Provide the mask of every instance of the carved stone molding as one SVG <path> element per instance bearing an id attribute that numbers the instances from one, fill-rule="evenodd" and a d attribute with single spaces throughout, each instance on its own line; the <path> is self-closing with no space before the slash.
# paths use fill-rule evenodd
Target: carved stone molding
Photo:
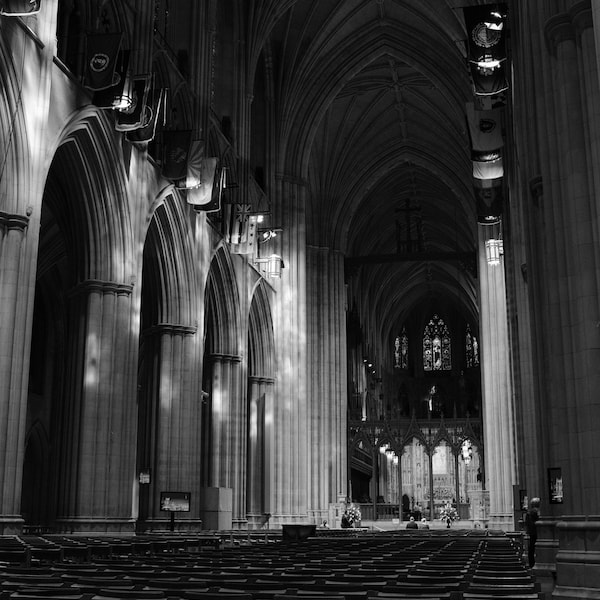
<path id="1" fill-rule="evenodd" d="M 565 41 L 575 41 L 585 30 L 593 27 L 593 18 L 590 0 L 582 0 L 571 7 L 568 12 L 556 14 L 545 22 L 544 32 L 549 53 L 554 56 L 559 45 Z"/>
<path id="2" fill-rule="evenodd" d="M 572 22 L 578 34 L 581 35 L 582 32 L 587 29 L 593 28 L 593 20 L 591 4 L 590 0 L 584 0 L 572 6 L 569 10 L 569 14 Z"/>
<path id="3" fill-rule="evenodd" d="M 558 46 L 565 41 L 575 41 L 576 37 L 576 31 L 569 14 L 565 13 L 560 13 L 547 20 L 544 27 L 544 31 L 548 52 L 555 57 Z"/>
<path id="4" fill-rule="evenodd" d="M 241 362 L 241 357 L 238 355 L 234 355 L 219 353 L 214 353 L 210 355 L 210 360 L 213 362 L 229 362 L 233 363 L 237 362 Z"/>
<path id="5" fill-rule="evenodd" d="M 260 376 L 250 376 L 249 375 L 248 380 L 250 383 L 261 384 L 269 385 L 274 384 L 275 380 L 272 378 Z"/>
<path id="6" fill-rule="evenodd" d="M 158 336 L 167 334 L 170 335 L 194 335 L 197 331 L 197 327 L 166 323 L 160 323 L 153 326 L 143 332 L 143 336 L 151 336 L 155 335 Z"/>
<path id="7" fill-rule="evenodd" d="M 22 215 L 11 214 L 0 211 L 0 228 L 9 230 L 14 229 L 18 230 L 23 231 L 27 228 L 29 221 L 29 217 Z"/>
<path id="8" fill-rule="evenodd" d="M 96 292 L 106 294 L 131 295 L 134 286 L 130 284 L 123 284 L 98 280 L 87 280 L 80 283 L 70 290 L 69 296 L 74 296 L 92 292 Z"/>

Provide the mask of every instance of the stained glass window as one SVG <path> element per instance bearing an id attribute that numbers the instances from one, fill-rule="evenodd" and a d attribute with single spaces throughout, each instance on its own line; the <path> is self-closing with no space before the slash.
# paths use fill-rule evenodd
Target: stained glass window
<path id="1" fill-rule="evenodd" d="M 408 369 L 408 337 L 405 328 L 403 327 L 401 335 L 396 337 L 394 343 L 394 367 L 401 369 Z"/>
<path id="2" fill-rule="evenodd" d="M 465 339 L 465 348 L 466 364 L 467 368 L 475 367 L 479 365 L 479 351 L 477 338 L 471 334 L 470 327 L 471 326 L 467 325 Z"/>
<path id="3" fill-rule="evenodd" d="M 408 369 L 408 337 L 404 328 L 403 329 L 401 339 L 401 369 Z"/>
<path id="4" fill-rule="evenodd" d="M 451 340 L 449 331 L 443 320 L 436 314 L 431 319 L 425 328 L 423 338 L 423 363 L 425 371 L 446 370 L 451 370 Z"/>

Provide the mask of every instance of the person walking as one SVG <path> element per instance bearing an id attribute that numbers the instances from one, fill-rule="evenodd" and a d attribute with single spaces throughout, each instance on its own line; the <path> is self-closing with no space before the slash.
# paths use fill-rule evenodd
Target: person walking
<path id="1" fill-rule="evenodd" d="M 537 540 L 537 522 L 539 519 L 540 498 L 535 497 L 530 500 L 529 507 L 525 516 L 525 528 L 529 539 L 528 542 L 528 562 L 529 568 L 533 568 L 535 564 L 535 547 Z"/>

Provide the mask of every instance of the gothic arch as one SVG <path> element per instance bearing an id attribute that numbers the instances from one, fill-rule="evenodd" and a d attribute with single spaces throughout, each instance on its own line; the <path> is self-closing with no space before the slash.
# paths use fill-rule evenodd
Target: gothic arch
<path id="1" fill-rule="evenodd" d="M 222 247 L 217 250 L 212 260 L 208 275 L 205 293 L 205 355 L 208 353 L 228 355 L 238 355 L 240 348 L 239 334 L 241 325 L 239 313 L 240 302 L 238 290 L 234 284 L 237 280 L 229 254 Z"/>
<path id="2" fill-rule="evenodd" d="M 190 225 L 189 207 L 177 192 L 166 196 L 164 200 L 155 210 L 147 235 L 144 251 L 144 268 L 143 272 L 144 298 L 152 299 L 150 306 L 144 305 L 143 328 L 162 323 L 175 323 L 192 327 L 196 320 L 199 287 L 196 266 L 193 259 L 194 253 L 193 241 L 189 233 Z"/>
<path id="3" fill-rule="evenodd" d="M 92 107 L 88 107 L 79 112 L 64 128 L 50 168 L 46 184 L 43 209 L 49 208 L 64 237 L 66 251 L 70 262 L 73 279 L 71 286 L 88 279 L 129 283 L 131 275 L 135 272 L 132 230 L 119 135 L 115 133 L 108 118 Z"/>
<path id="4" fill-rule="evenodd" d="M 0 206 L 0 211 L 11 214 L 25 211 L 19 204 L 20 198 L 29 198 L 28 189 L 31 179 L 27 174 L 30 168 L 30 156 L 26 131 L 27 131 L 23 114 L 21 92 L 17 82 L 22 79 L 22 72 L 18 77 L 15 71 L 16 67 L 5 48 L 5 42 L 0 37 L 0 146 L 2 150 L 0 154 L 0 196 L 3 200 Z M 19 68 L 24 69 L 24 64 Z"/>
<path id="5" fill-rule="evenodd" d="M 249 358 L 248 373 L 250 377 L 273 378 L 275 370 L 273 353 L 274 349 L 273 322 L 266 284 L 261 280 L 256 288 L 252 298 L 249 315 L 249 345 L 248 354 Z"/>
<path id="6" fill-rule="evenodd" d="M 47 431 L 40 420 L 36 419 L 30 428 L 26 437 L 21 502 L 21 511 L 25 522 L 30 525 L 48 525 L 50 514 L 53 509 L 49 485 L 51 472 L 50 465 L 51 446 Z"/>

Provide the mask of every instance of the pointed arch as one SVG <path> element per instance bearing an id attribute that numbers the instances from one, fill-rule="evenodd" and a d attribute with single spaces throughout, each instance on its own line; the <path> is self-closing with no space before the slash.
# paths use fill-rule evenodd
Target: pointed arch
<path id="1" fill-rule="evenodd" d="M 191 326 L 195 321 L 198 285 L 196 270 L 193 260 L 193 242 L 189 230 L 189 209 L 185 202 L 175 192 L 165 198 L 164 202 L 157 207 L 148 231 L 144 252 L 143 280 L 145 292 L 144 297 L 153 299 L 153 306 L 144 306 L 143 316 L 144 320 L 144 328 L 161 323 L 176 323 Z"/>
<path id="2" fill-rule="evenodd" d="M 25 446 L 25 454 L 23 472 L 21 503 L 21 512 L 27 525 L 48 525 L 51 508 L 49 500 L 50 491 L 49 487 L 50 475 L 50 449 L 51 445 L 47 431 L 40 419 L 36 419 L 28 431 Z"/>
<path id="3" fill-rule="evenodd" d="M 127 187 L 119 138 L 107 117 L 92 107 L 88 107 L 79 112 L 63 129 L 49 172 L 44 198 L 44 208 L 49 209 L 64 235 L 67 254 L 71 263 L 74 280 L 71 285 L 90 279 L 106 281 L 127 282 L 135 271 L 132 227 L 126 191 Z"/>
<path id="4" fill-rule="evenodd" d="M 1 150 L 0 155 L 0 211 L 8 213 L 19 213 L 19 198 L 28 198 L 27 190 L 32 179 L 28 175 L 30 168 L 30 156 L 26 134 L 27 128 L 24 120 L 21 95 L 22 75 L 16 73 L 16 67 L 10 57 L 11 53 L 6 49 L 5 42 L 0 36 L 0 146 Z M 23 70 L 24 64 L 18 68 Z"/>
<path id="5" fill-rule="evenodd" d="M 240 308 L 239 294 L 235 284 L 236 278 L 231 259 L 228 253 L 222 247 L 217 250 L 212 260 L 208 275 L 205 296 L 205 353 L 214 353 L 226 355 L 235 355 L 239 354 Z"/>
<path id="6" fill-rule="evenodd" d="M 252 299 L 249 315 L 249 355 L 248 373 L 250 377 L 274 378 L 274 341 L 272 311 L 264 281 L 260 280 Z"/>

